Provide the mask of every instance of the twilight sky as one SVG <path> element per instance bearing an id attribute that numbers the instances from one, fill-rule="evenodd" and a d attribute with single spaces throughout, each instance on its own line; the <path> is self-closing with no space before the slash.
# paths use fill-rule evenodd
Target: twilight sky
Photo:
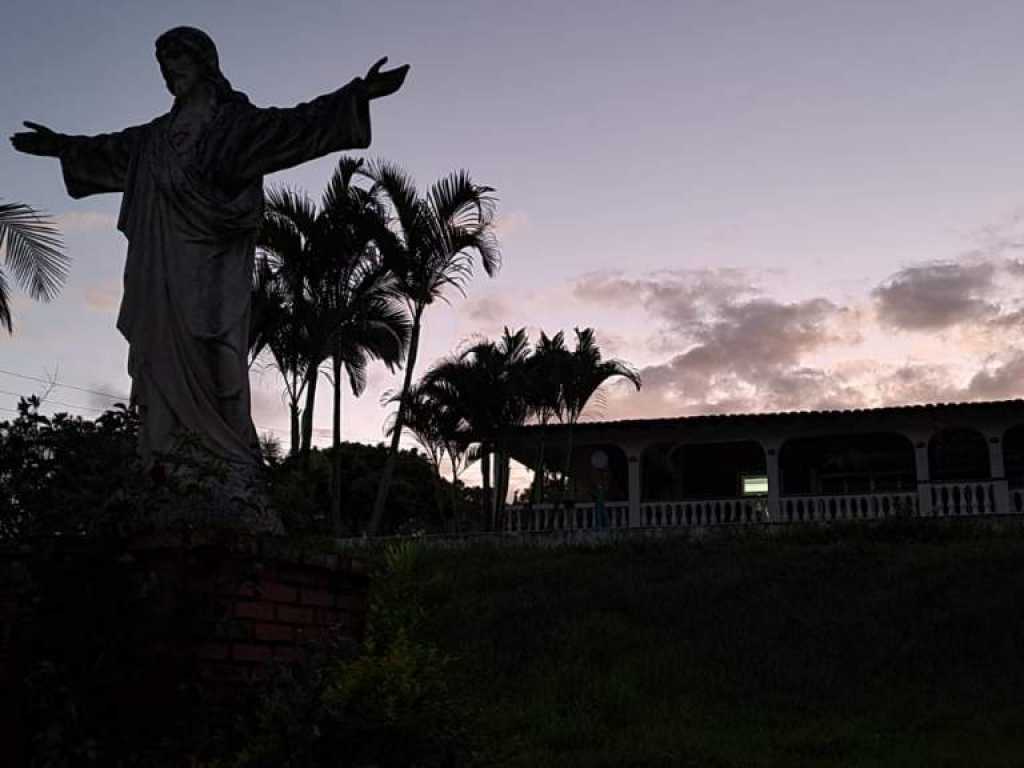
<path id="1" fill-rule="evenodd" d="M 27 118 L 70 133 L 100 132 L 150 120 L 171 107 L 152 52 L 156 35 L 177 24 L 201 26 L 215 39 L 225 75 L 258 105 L 291 105 L 342 85 L 384 54 L 413 68 L 403 91 L 372 106 L 374 145 L 365 155 L 399 161 L 423 186 L 461 166 L 498 191 L 504 266 L 497 278 L 475 277 L 466 297 L 427 311 L 421 369 L 474 334 L 496 335 L 504 325 L 549 331 L 594 325 L 605 350 L 640 367 L 645 385 L 639 395 L 613 389 L 593 417 L 611 418 L 1019 397 L 1024 390 L 1024 143 L 1024 5 L 1017 0 L 718 0 L 379 2 L 38 1 L 5 9 L 0 34 L 0 126 L 6 137 Z M 114 228 L 119 195 L 69 200 L 54 161 L 17 155 L 5 141 L 0 149 L 0 197 L 26 202 L 58 215 L 74 265 L 59 299 L 36 305 L 14 290 L 15 336 L 0 338 L 0 369 L 107 392 L 127 394 L 126 345 L 114 327 L 125 244 Z M 379 366 L 364 397 L 345 400 L 344 433 L 350 439 L 381 440 L 380 392 L 401 382 Z M 264 429 L 288 426 L 274 370 L 254 377 L 254 419 Z M 268 178 L 319 194 L 335 162 L 329 157 Z M 9 408 L 39 385 L 0 372 L 0 407 Z M 109 404 L 100 396 L 61 387 L 50 398 L 87 409 Z M 330 435 L 327 394 L 317 408 L 323 441 Z"/>

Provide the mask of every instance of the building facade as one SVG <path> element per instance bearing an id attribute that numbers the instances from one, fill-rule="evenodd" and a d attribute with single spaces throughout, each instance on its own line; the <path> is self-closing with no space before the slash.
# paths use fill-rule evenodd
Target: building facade
<path id="1" fill-rule="evenodd" d="M 564 425 L 524 427 L 514 432 L 509 441 L 510 456 L 535 471 L 542 461 L 547 472 L 567 473 L 566 492 L 532 490 L 506 509 L 503 524 L 507 531 L 598 528 L 687 527 L 720 524 L 788 523 L 833 520 L 873 519 L 897 516 L 936 517 L 1024 514 L 1024 400 L 924 405 L 857 410 L 725 415 L 581 423 L 571 429 Z"/>

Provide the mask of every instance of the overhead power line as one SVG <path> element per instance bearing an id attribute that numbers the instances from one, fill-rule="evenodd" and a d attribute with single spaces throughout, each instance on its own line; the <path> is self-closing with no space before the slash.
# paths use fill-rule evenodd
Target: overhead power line
<path id="1" fill-rule="evenodd" d="M 103 412 L 107 409 L 93 407 L 84 405 L 67 403 L 49 398 L 47 398 L 40 403 L 43 404 L 48 404 L 59 405 L 71 408 L 96 412 Z M 19 397 L 24 397 L 23 393 L 14 392 L 6 390 L 0 389 L 0 394 L 2 394 Z"/>
<path id="2" fill-rule="evenodd" d="M 116 395 L 109 393 L 90 389 L 66 383 L 55 379 L 51 380 L 19 373 L 7 370 L 0 369 L 0 373 L 17 378 L 33 381 L 48 385 L 63 387 L 95 395 L 106 397 L 113 400 L 128 401 L 129 397 L 122 395 Z"/>
<path id="3" fill-rule="evenodd" d="M 12 371 L 0 368 L 0 374 L 55 387 L 61 387 L 108 398 L 112 400 L 127 403 L 130 398 L 84 387 L 64 382 L 56 379 L 52 380 Z M 47 398 L 40 405 L 58 405 L 69 408 L 94 412 L 102 412 L 107 409 L 79 404 L 73 404 Z M 258 430 L 273 432 L 290 436 L 290 430 L 254 424 Z M 26 397 L 22 393 L 0 390 L 0 394 L 4 394 L 19 397 Z M 12 413 L 18 413 L 16 409 L 2 408 L 1 410 Z"/>

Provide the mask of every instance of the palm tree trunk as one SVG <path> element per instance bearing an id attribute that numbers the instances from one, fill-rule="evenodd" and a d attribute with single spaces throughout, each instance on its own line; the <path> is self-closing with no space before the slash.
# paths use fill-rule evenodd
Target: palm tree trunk
<path id="1" fill-rule="evenodd" d="M 406 361 L 405 375 L 388 456 L 380 481 L 371 518 L 367 528 L 368 535 L 375 536 L 379 533 L 383 520 L 384 512 L 398 457 L 399 445 L 404 424 L 406 406 L 417 356 L 423 306 L 417 306 L 414 310 L 409 349 Z"/>
<path id="2" fill-rule="evenodd" d="M 534 477 L 533 500 L 535 504 L 543 503 L 544 481 L 545 440 L 543 435 L 544 425 L 540 425 L 541 435 L 539 440 L 538 451 L 538 459 Z"/>
<path id="3" fill-rule="evenodd" d="M 493 528 L 491 481 L 491 473 L 490 448 L 485 442 L 481 447 L 480 459 L 482 480 L 482 518 L 484 525 L 487 525 L 488 518 L 492 518 L 491 523 Z"/>
<path id="4" fill-rule="evenodd" d="M 510 482 L 510 467 L 511 459 L 510 454 L 506 451 L 503 457 L 502 478 L 502 487 L 499 497 L 500 509 L 503 519 L 507 505 L 507 499 Z"/>
<path id="5" fill-rule="evenodd" d="M 304 456 L 308 456 L 311 449 L 311 445 L 313 422 L 313 411 L 315 400 L 317 381 L 319 377 L 319 364 L 310 367 L 310 371 L 307 375 L 306 405 L 302 415 L 302 441 L 301 450 Z"/>
<path id="6" fill-rule="evenodd" d="M 341 439 L 341 375 L 342 363 L 340 354 L 335 353 L 332 357 L 332 362 L 334 381 L 332 431 L 332 449 L 331 499 L 330 518 L 333 536 L 339 537 L 343 535 L 341 508 L 341 473 L 342 465 L 340 445 Z"/>
<path id="7" fill-rule="evenodd" d="M 502 444 L 495 454 L 494 471 L 495 478 L 494 485 L 494 512 L 496 530 L 500 528 L 504 518 L 509 480 L 510 458 L 506 447 Z"/>
<path id="8" fill-rule="evenodd" d="M 298 403 L 298 398 L 291 398 L 289 405 L 290 411 L 290 455 L 295 456 L 299 454 L 300 450 L 300 409 Z"/>
<path id="9" fill-rule="evenodd" d="M 568 497 L 568 493 L 575 497 L 575 476 L 572 477 L 572 490 L 569 486 L 570 480 L 570 473 L 572 472 L 573 444 L 573 428 L 574 422 L 570 420 L 569 425 L 567 439 L 567 451 L 565 473 L 563 479 L 563 500 Z"/>
<path id="10" fill-rule="evenodd" d="M 459 518 L 460 511 L 458 481 L 458 476 L 455 471 L 453 462 L 451 493 L 451 498 L 454 532 L 458 533 L 461 529 L 461 522 Z"/>

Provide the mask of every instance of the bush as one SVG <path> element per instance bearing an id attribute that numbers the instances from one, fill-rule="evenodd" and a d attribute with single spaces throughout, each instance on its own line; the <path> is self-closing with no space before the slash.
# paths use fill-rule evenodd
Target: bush
<path id="1" fill-rule="evenodd" d="M 464 765 L 470 756 L 467 708 L 449 685 L 455 660 L 433 644 L 420 640 L 423 614 L 413 582 L 417 552 L 415 545 L 390 546 L 372 584 L 368 636 L 360 651 L 347 644 L 325 644 L 311 662 L 302 667 L 280 667 L 261 697 L 261 704 L 245 718 L 231 740 L 246 746 L 216 764 L 225 768 L 236 768 L 373 766 L 400 768 Z"/>
<path id="2" fill-rule="evenodd" d="M 0 540 L 23 540 L 38 535 L 87 533 L 107 524 L 134 518 L 139 511 L 137 501 L 144 488 L 140 461 L 136 456 L 137 417 L 121 404 L 92 421 L 62 413 L 49 418 L 39 414 L 40 399 L 33 397 L 19 402 L 16 420 L 0 422 Z"/>
<path id="3" fill-rule="evenodd" d="M 157 467 L 147 475 L 137 454 L 138 416 L 121 403 L 92 421 L 62 413 L 49 417 L 40 414 L 38 397 L 20 400 L 17 419 L 0 423 L 0 542 L 26 541 L 45 536 L 122 536 L 159 526 L 232 525 L 233 508 L 228 505 L 227 465 L 205 448 L 195 434 L 180 435 L 171 453 L 160 456 Z"/>

